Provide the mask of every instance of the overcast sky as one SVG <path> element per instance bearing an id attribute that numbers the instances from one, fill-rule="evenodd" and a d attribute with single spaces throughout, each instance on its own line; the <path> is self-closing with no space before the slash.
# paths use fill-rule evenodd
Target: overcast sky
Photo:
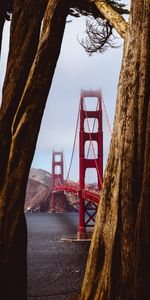
<path id="1" fill-rule="evenodd" d="M 97 53 L 90 58 L 77 40 L 77 34 L 80 40 L 85 32 L 85 19 L 74 19 L 71 23 L 67 24 L 63 41 L 61 52 L 54 77 L 52 87 L 50 91 L 38 141 L 36 151 L 33 162 L 33 166 L 50 170 L 51 166 L 51 162 L 50 158 L 52 149 L 63 149 L 65 154 L 65 161 L 68 168 L 72 148 L 80 97 L 80 89 L 101 89 L 103 98 L 106 106 L 112 128 L 117 89 L 117 85 L 120 67 L 122 51 L 122 46 L 118 49 L 110 49 L 102 55 Z M 103 118 L 104 122 L 103 126 L 104 134 L 104 162 L 108 154 L 110 135 L 105 116 Z M 71 174 L 73 178 L 78 171 L 77 165 L 78 163 L 78 149 L 76 146 L 76 149 L 73 168 Z M 122 44 L 121 38 L 118 42 Z"/>
<path id="2" fill-rule="evenodd" d="M 51 153 L 53 149 L 59 150 L 62 149 L 65 155 L 65 173 L 70 160 L 78 111 L 81 89 L 101 89 L 110 122 L 112 128 L 114 114 L 118 80 L 121 62 L 123 40 L 119 39 L 116 42 L 121 46 L 116 49 L 109 49 L 103 54 L 94 54 L 91 58 L 88 55 L 79 43 L 76 36 L 80 39 L 84 36 L 85 28 L 85 18 L 74 18 L 72 22 L 67 24 L 63 40 L 60 56 L 57 65 L 51 89 L 49 95 L 44 115 L 38 140 L 36 150 L 32 164 L 32 167 L 44 169 L 51 172 Z M 3 45 L 2 57 L 0 69 L 0 84 L 2 85 L 8 46 L 9 27 L 8 22 L 5 31 Z M 105 115 L 103 114 L 104 149 L 104 164 L 105 166 L 109 148 L 110 135 Z M 76 147 L 74 162 L 71 173 L 72 179 L 77 180 L 78 176 L 78 144 Z"/>

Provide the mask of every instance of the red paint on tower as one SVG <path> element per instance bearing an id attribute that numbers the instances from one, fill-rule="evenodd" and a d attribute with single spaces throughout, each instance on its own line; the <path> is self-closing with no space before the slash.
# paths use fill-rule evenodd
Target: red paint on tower
<path id="1" fill-rule="evenodd" d="M 78 234 L 78 238 L 86 237 L 86 227 L 94 227 L 95 218 L 97 207 L 97 205 L 93 204 L 87 200 L 83 196 L 82 191 L 86 189 L 85 184 L 85 175 L 86 169 L 91 168 L 95 168 L 97 172 L 98 182 L 98 187 L 99 191 L 102 187 L 103 175 L 103 143 L 102 120 L 102 104 L 101 95 L 100 91 L 95 91 L 91 90 L 87 91 L 83 90 L 81 91 L 80 106 L 80 122 L 79 145 L 79 171 L 80 195 L 80 202 L 79 221 Z M 87 159 L 85 156 L 85 145 L 86 141 L 91 141 L 89 142 L 95 141 L 97 142 L 98 150 L 98 158 L 94 157 L 93 159 Z M 98 124 L 98 128 L 97 132 L 85 132 L 84 127 L 84 122 L 86 118 L 88 119 L 92 118 L 97 119 Z M 98 105 L 95 111 L 91 111 L 87 110 L 84 104 L 84 98 L 88 98 L 87 97 L 94 98 L 96 97 L 98 101 Z M 85 215 L 89 216 L 85 219 Z M 88 99 L 91 101 L 93 99 Z M 94 153 L 94 148 L 93 151 Z"/>

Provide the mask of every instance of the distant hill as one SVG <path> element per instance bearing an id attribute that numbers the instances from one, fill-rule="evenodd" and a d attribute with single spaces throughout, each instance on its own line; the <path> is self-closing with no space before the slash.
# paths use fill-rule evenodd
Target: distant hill
<path id="1" fill-rule="evenodd" d="M 41 183 L 49 187 L 51 186 L 51 174 L 48 172 L 41 169 L 39 169 L 31 168 L 30 171 L 29 175 L 29 179 L 32 179 Z"/>
<path id="2" fill-rule="evenodd" d="M 28 181 L 26 192 L 25 209 L 26 210 L 31 210 L 29 209 L 41 211 L 46 211 L 49 209 L 50 199 L 50 190 L 47 186 L 42 184 L 41 182 L 33 180 L 34 179 L 29 178 Z"/>
<path id="3" fill-rule="evenodd" d="M 49 172 L 39 169 L 31 168 L 29 175 L 27 187 L 26 192 L 25 207 L 25 211 L 30 211 L 28 210 L 35 211 L 49 211 L 50 207 L 51 195 L 50 187 L 51 185 L 51 175 Z M 61 197 L 64 197 L 65 209 L 67 211 L 72 211 L 76 210 L 74 206 L 74 203 L 78 201 L 72 197 L 64 195 L 65 196 L 58 195 L 61 201 Z M 59 200 L 58 203 L 57 209 L 59 212 Z"/>

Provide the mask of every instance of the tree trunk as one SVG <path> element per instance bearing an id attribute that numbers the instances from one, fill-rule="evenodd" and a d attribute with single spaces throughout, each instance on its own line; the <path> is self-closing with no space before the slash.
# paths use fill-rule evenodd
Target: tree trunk
<path id="1" fill-rule="evenodd" d="M 107 0 L 93 0 L 96 6 L 104 17 L 105 18 L 106 18 L 109 23 L 113 26 L 122 38 L 125 38 L 126 33 L 128 29 L 128 24 L 122 16 L 110 6 Z"/>
<path id="2" fill-rule="evenodd" d="M 44 9 L 45 1 L 26 1 L 26 6 L 21 0 L 16 0 L 16 12 L 13 16 L 11 36 L 11 41 L 9 59 L 3 94 L 3 100 L 1 112 L 0 127 L 0 141 L 4 141 L 2 151 L 1 149 L 2 157 L 3 175 L 0 187 L 0 234 L 1 238 L 0 249 L 0 281 L 1 293 L 3 300 L 7 299 L 23 300 L 27 299 L 26 282 L 26 244 L 27 240 L 26 229 L 26 224 L 24 216 L 24 207 L 25 191 L 30 167 L 34 153 L 38 134 L 43 113 L 60 50 L 66 19 L 68 12 L 68 7 L 59 0 L 49 0 L 45 14 L 42 29 L 39 45 L 37 50 L 37 44 L 40 26 Z M 26 21 L 26 17 L 30 14 L 30 20 L 32 12 L 35 16 L 29 25 L 31 28 L 24 26 L 23 20 Z M 30 50 L 32 46 L 31 42 L 33 38 L 33 49 L 30 62 L 27 61 Z M 23 44 L 22 49 L 23 53 L 18 54 L 21 43 L 21 38 Z M 40 9 L 33 4 L 41 5 L 43 12 L 39 13 Z M 17 29 L 21 36 L 16 41 L 17 35 Z M 4 140 L 7 133 L 10 140 Z M 19 14 L 17 3 L 21 9 Z M 12 62 L 16 58 L 16 65 Z"/>
<path id="3" fill-rule="evenodd" d="M 129 29 L 125 41 L 123 59 L 119 82 L 117 103 L 111 147 L 104 178 L 103 190 L 97 214 L 96 223 L 91 245 L 84 279 L 81 293 L 80 300 L 133 300 L 150 299 L 150 262 L 149 258 L 150 248 L 150 162 L 150 87 L 149 83 L 150 77 L 150 0 L 132 0 L 130 17 L 129 22 Z"/>
<path id="4" fill-rule="evenodd" d="M 1 169 L 0 185 L 3 185 L 3 180 L 8 158 L 11 141 L 11 127 L 13 120 L 15 114 L 20 101 L 21 96 L 23 92 L 29 73 L 31 67 L 37 50 L 42 19 L 48 0 L 41 0 L 37 2 L 36 0 L 30 0 L 26 1 L 18 0 L 14 0 L 13 15 L 11 27 L 10 45 L 7 68 L 3 89 L 2 104 L 0 111 L 0 145 L 1 143 L 0 152 L 0 171 Z M 5 138 L 3 137 L 5 132 Z"/>

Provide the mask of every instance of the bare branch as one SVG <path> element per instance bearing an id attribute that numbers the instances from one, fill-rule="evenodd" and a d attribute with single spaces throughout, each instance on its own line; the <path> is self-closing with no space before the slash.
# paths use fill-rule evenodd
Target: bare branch
<path id="1" fill-rule="evenodd" d="M 113 41 L 114 38 L 113 33 L 113 27 L 108 23 L 106 19 L 103 19 L 99 18 L 95 19 L 91 17 L 88 17 L 86 21 L 86 38 L 82 39 L 81 42 L 78 38 L 80 44 L 81 44 L 89 55 L 91 55 L 96 52 L 103 53 L 107 48 L 111 47 L 115 48 L 116 47 Z"/>
<path id="2" fill-rule="evenodd" d="M 121 37 L 125 39 L 126 33 L 128 29 L 128 24 L 125 20 L 116 10 L 111 7 L 106 0 L 90 0 L 90 2 L 94 2 L 96 7 L 97 7 L 100 12 L 106 19 L 116 30 Z"/>

